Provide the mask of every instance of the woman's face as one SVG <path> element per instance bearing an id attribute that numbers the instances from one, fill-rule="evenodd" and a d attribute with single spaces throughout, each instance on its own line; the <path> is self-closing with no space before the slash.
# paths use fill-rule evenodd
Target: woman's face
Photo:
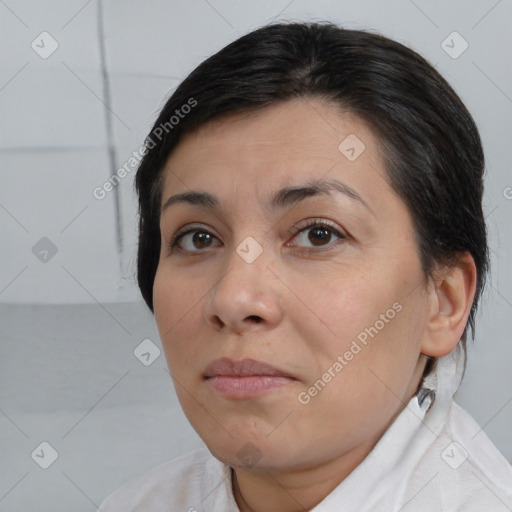
<path id="1" fill-rule="evenodd" d="M 162 248 L 154 285 L 154 313 L 168 363 L 184 413 L 213 454 L 230 466 L 279 470 L 311 467 L 347 455 L 366 454 L 415 392 L 425 362 L 420 353 L 428 318 L 429 295 L 422 283 L 422 273 L 410 215 L 401 199 L 388 185 L 376 138 L 364 122 L 318 99 L 296 99 L 247 115 L 219 119 L 184 137 L 166 163 L 162 205 L 177 194 L 196 192 L 213 196 L 215 204 L 205 198 L 174 201 L 161 211 Z M 221 365 L 214 371 L 206 370 L 211 362 L 224 357 L 237 362 L 247 358 L 274 365 L 277 375 L 264 377 L 260 368 L 243 363 L 241 367 Z M 175 235 L 188 230 L 173 249 L 169 247 Z M 316 181 L 318 188 L 292 192 Z M 335 189 L 321 183 L 340 182 Z"/>

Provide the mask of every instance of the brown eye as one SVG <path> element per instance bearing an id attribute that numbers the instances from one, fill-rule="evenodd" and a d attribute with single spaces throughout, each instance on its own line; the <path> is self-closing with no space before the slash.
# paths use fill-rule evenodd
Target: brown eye
<path id="1" fill-rule="evenodd" d="M 293 239 L 306 244 L 305 248 L 310 249 L 313 247 L 319 247 L 321 248 L 329 246 L 332 239 L 333 235 L 339 239 L 346 239 L 346 236 L 341 233 L 327 222 L 323 221 L 312 220 L 305 226 L 297 230 Z M 307 244 L 311 244 L 308 248 Z M 303 244 L 298 244 L 303 246 Z"/>
<path id="2" fill-rule="evenodd" d="M 314 228 L 310 228 L 308 232 L 308 240 L 315 245 L 324 245 L 324 242 L 329 242 L 331 238 L 331 230 L 321 227 L 316 227 Z"/>
<path id="3" fill-rule="evenodd" d="M 199 252 L 203 249 L 206 249 L 212 247 L 212 241 L 217 238 L 207 231 L 196 229 L 192 229 L 185 232 L 177 234 L 169 246 L 173 250 L 176 246 L 181 250 L 188 252 Z"/>

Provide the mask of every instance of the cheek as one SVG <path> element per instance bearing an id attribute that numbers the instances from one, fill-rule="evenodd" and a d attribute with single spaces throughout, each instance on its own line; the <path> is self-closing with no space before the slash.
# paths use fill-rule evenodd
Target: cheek
<path id="1" fill-rule="evenodd" d="M 392 290 L 382 289 L 382 284 L 375 279 L 370 283 L 357 274 L 353 276 L 340 279 L 325 281 L 323 286 L 319 287 L 318 281 L 308 284 L 306 288 L 309 306 L 317 315 L 310 315 L 312 322 L 318 333 L 322 332 L 333 347 L 341 350 L 348 345 L 369 327 L 373 325 L 379 318 L 379 314 L 392 306 L 394 300 L 392 296 Z"/>
<path id="2" fill-rule="evenodd" d="M 414 365 L 419 353 L 422 323 L 421 305 L 414 302 L 412 297 L 406 297 L 402 291 L 402 287 L 390 274 L 387 278 L 384 273 L 369 275 L 366 279 L 362 273 L 327 282 L 320 290 L 318 281 L 304 287 L 311 310 L 318 312 L 316 316 L 309 312 L 307 318 L 312 320 L 301 324 L 309 330 L 302 333 L 305 339 L 312 340 L 311 351 L 322 355 L 319 361 L 321 367 L 329 368 L 339 356 L 343 357 L 344 374 L 350 382 L 368 383 L 378 378 L 370 372 L 372 368 L 377 375 L 384 374 L 391 375 L 390 384 L 399 386 L 397 369 L 403 368 L 404 381 L 409 378 L 408 369 Z M 297 318 L 305 312 L 297 311 Z M 337 381 L 344 381 L 343 377 Z"/>
<path id="3" fill-rule="evenodd" d="M 172 276 L 159 266 L 155 278 L 153 292 L 153 302 L 155 319 L 165 354 L 171 369 L 187 359 L 191 359 L 195 356 L 191 353 L 195 348 L 196 343 L 190 343 L 196 336 L 196 332 L 200 327 L 203 320 L 203 309 L 204 291 L 200 288 L 200 282 L 192 283 L 190 279 L 180 278 L 174 272 Z"/>
<path id="4" fill-rule="evenodd" d="M 158 267 L 155 277 L 153 289 L 153 301 L 155 317 L 158 325 L 166 326 L 168 329 L 174 326 L 182 328 L 182 324 L 191 325 L 191 321 L 183 322 L 190 316 L 197 316 L 200 306 L 201 299 L 206 293 L 204 278 L 202 281 L 196 272 L 193 276 L 188 272 L 178 268 L 173 269 L 164 260 Z"/>
<path id="5" fill-rule="evenodd" d="M 157 324 L 162 342 L 164 342 L 168 332 L 178 322 L 180 306 L 177 299 L 178 294 L 177 292 L 178 288 L 175 283 L 166 276 L 164 271 L 159 267 L 155 276 L 153 291 L 153 305 L 155 320 Z"/>

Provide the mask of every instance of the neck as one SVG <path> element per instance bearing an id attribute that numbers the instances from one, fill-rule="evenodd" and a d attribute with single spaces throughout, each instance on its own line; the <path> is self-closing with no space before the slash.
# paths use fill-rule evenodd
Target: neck
<path id="1" fill-rule="evenodd" d="M 308 469 L 283 472 L 257 471 L 249 471 L 241 468 L 233 469 L 232 478 L 234 497 L 240 512 L 305 512 L 310 510 L 319 503 L 339 485 L 362 461 L 371 450 L 378 440 L 377 438 L 339 457 L 317 467 Z"/>

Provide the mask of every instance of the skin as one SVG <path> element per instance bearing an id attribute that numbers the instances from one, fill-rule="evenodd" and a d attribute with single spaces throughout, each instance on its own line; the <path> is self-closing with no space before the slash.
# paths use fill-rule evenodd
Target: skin
<path id="1" fill-rule="evenodd" d="M 475 292 L 476 272 L 472 257 L 466 253 L 457 267 L 439 270 L 434 281 L 424 282 L 411 217 L 404 203 L 387 183 L 377 137 L 361 119 L 319 99 L 294 99 L 253 113 L 220 118 L 185 136 L 170 157 L 164 170 L 162 205 L 171 195 L 192 190 L 208 192 L 218 197 L 222 210 L 212 212 L 190 204 L 176 204 L 163 211 L 161 218 L 162 249 L 154 284 L 154 314 L 170 370 L 183 411 L 214 456 L 235 469 L 238 486 L 233 489 L 240 511 L 291 512 L 308 510 L 320 502 L 363 460 L 416 391 L 428 356 L 440 357 L 454 350 L 464 330 Z M 256 398 L 235 401 L 221 396 L 204 381 L 203 374 L 208 363 L 223 356 L 239 359 L 249 357 L 268 362 L 291 373 L 296 380 Z M 280 187 L 302 185 L 309 178 L 338 178 L 355 190 L 372 210 L 338 192 L 311 197 L 273 213 L 265 207 L 267 199 Z M 306 405 L 297 399 L 343 355 L 362 331 L 371 326 L 397 302 L 403 307 Z M 349 161 L 337 147 L 350 134 L 355 134 L 367 147 L 355 161 Z M 264 250 L 254 262 L 248 264 L 235 250 L 248 235 L 254 238 Z M 332 232 L 323 240 L 313 226 L 292 236 L 289 231 L 295 226 L 301 231 L 306 219 L 331 222 L 344 239 Z M 180 247 L 168 248 L 173 236 L 185 225 L 213 236 L 193 241 L 194 232 L 181 239 Z M 244 446 L 254 455 L 255 465 L 248 465 L 236 454 Z"/>

